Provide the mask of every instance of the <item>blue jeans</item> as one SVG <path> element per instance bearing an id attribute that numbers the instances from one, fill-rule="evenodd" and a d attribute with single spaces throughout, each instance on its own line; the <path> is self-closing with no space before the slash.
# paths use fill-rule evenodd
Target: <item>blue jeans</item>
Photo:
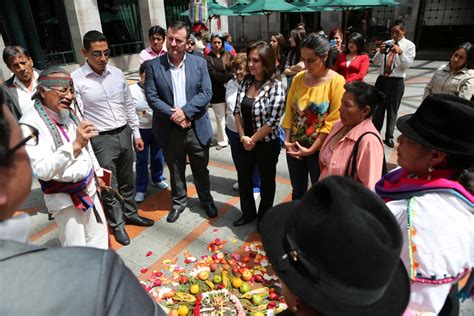
<path id="1" fill-rule="evenodd" d="M 320 173 L 319 162 L 319 150 L 315 154 L 298 159 L 292 157 L 287 154 L 287 161 L 292 187 L 292 200 L 299 200 L 306 192 L 308 188 L 308 172 L 311 179 L 312 186 L 318 181 Z"/>
<path id="2" fill-rule="evenodd" d="M 145 193 L 149 184 L 148 165 L 148 158 L 150 154 L 151 159 L 150 163 L 151 177 L 152 181 L 156 183 L 163 181 L 163 174 L 164 158 L 162 150 L 157 144 L 152 133 L 152 129 L 139 129 L 144 145 L 144 150 L 136 153 L 136 179 L 135 184 L 136 188 L 136 192 L 140 192 Z"/>
<path id="3" fill-rule="evenodd" d="M 240 145 L 239 134 L 233 131 L 226 127 L 225 131 L 228 137 L 229 142 L 231 149 L 231 153 L 234 164 L 237 168 L 238 163 L 242 156 L 241 152 L 242 148 Z M 260 176 L 258 171 L 258 167 L 256 166 L 253 172 L 252 180 L 253 184 L 253 192 L 255 193 L 260 192 Z"/>

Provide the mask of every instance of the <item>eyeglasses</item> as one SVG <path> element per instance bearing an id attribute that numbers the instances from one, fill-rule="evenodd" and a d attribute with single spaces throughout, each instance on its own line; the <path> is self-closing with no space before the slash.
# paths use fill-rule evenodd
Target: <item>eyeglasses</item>
<path id="1" fill-rule="evenodd" d="M 20 123 L 20 128 L 22 135 L 23 139 L 18 143 L 14 146 L 6 151 L 4 159 L 0 159 L 0 165 L 4 166 L 8 165 L 10 160 L 14 153 L 22 147 L 26 145 L 31 146 L 36 146 L 38 143 L 38 137 L 39 133 L 37 129 L 34 127 L 24 123 Z"/>
<path id="2" fill-rule="evenodd" d="M 197 45 L 193 42 L 190 42 L 189 45 L 193 46 Z"/>
<path id="3" fill-rule="evenodd" d="M 76 92 L 72 86 L 68 87 L 56 88 L 48 88 L 44 87 L 46 91 L 54 91 L 57 95 L 61 97 L 66 95 L 68 93 L 73 94 L 71 95 L 75 96 Z"/>
<path id="4" fill-rule="evenodd" d="M 102 56 L 102 55 L 106 57 L 107 57 L 111 54 L 111 50 L 109 49 L 102 51 L 92 51 L 91 53 L 93 56 L 98 58 Z"/>
<path id="5" fill-rule="evenodd" d="M 222 37 L 220 38 L 225 37 L 223 33 L 213 33 L 212 32 L 211 37 Z"/>

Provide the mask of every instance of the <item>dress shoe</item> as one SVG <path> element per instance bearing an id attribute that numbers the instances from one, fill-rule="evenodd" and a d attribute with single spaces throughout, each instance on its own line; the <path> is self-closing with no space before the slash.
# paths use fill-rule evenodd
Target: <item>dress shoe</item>
<path id="1" fill-rule="evenodd" d="M 136 215 L 129 218 L 126 218 L 126 223 L 129 224 L 139 226 L 152 226 L 154 223 L 154 221 L 150 219 Z"/>
<path id="2" fill-rule="evenodd" d="M 393 138 L 387 138 L 389 139 L 385 139 L 384 142 L 388 147 L 393 148 L 394 148 L 394 143 Z"/>
<path id="3" fill-rule="evenodd" d="M 179 217 L 180 215 L 184 210 L 184 208 L 180 209 L 174 209 L 170 210 L 168 215 L 167 218 L 167 222 L 172 223 L 176 221 Z"/>
<path id="4" fill-rule="evenodd" d="M 130 244 L 130 239 L 125 229 L 126 228 L 117 227 L 113 229 L 113 234 L 116 241 L 121 244 L 125 246 L 129 244 Z"/>
<path id="5" fill-rule="evenodd" d="M 233 222 L 233 226 L 238 227 L 236 226 L 241 226 L 251 222 L 256 219 L 256 215 L 255 217 L 249 217 L 241 216 L 239 219 Z"/>
<path id="6" fill-rule="evenodd" d="M 214 218 L 218 216 L 218 211 L 216 205 L 214 203 L 210 203 L 212 204 L 206 205 L 204 207 L 206 213 L 209 218 Z"/>

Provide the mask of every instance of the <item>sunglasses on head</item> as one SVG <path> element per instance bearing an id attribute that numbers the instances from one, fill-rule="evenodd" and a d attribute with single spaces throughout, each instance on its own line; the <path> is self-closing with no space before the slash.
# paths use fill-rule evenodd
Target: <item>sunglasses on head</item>
<path id="1" fill-rule="evenodd" d="M 91 53 L 94 57 L 98 57 L 97 58 L 102 56 L 102 55 L 106 57 L 107 57 L 111 54 L 111 50 L 109 49 L 102 51 L 92 51 Z"/>

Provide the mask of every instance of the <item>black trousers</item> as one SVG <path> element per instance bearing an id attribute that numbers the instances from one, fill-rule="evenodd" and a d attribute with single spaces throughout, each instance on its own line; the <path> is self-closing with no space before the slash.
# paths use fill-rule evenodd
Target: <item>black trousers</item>
<path id="1" fill-rule="evenodd" d="M 242 155 L 240 162 L 237 166 L 241 209 L 244 217 L 249 218 L 254 218 L 257 214 L 256 205 L 253 194 L 253 188 L 252 175 L 257 164 L 260 176 L 260 202 L 258 212 L 258 218 L 261 219 L 267 210 L 273 206 L 276 188 L 276 163 L 277 165 L 280 149 L 280 140 L 277 139 L 269 142 L 265 142 L 261 141 L 256 144 L 254 148 L 250 151 L 245 150 L 240 143 Z"/>
<path id="2" fill-rule="evenodd" d="M 129 218 L 137 213 L 137 206 L 134 200 L 135 190 L 134 183 L 135 183 L 133 170 L 134 154 L 132 143 L 132 133 L 131 128 L 127 127 L 117 135 L 99 135 L 91 139 L 91 144 L 97 159 L 101 167 L 112 171 L 111 187 L 117 189 L 124 199 L 125 203 L 124 208 L 115 197 L 103 191 L 102 196 L 103 209 L 109 224 L 112 228 L 125 226 L 124 217 Z"/>
<path id="3" fill-rule="evenodd" d="M 374 125 L 380 133 L 384 122 L 385 112 L 387 112 L 387 119 L 385 135 L 386 140 L 393 137 L 398 110 L 405 90 L 405 87 L 403 78 L 386 77 L 379 75 L 374 86 L 385 94 L 385 101 L 377 106 L 373 114 L 372 119 Z"/>
<path id="4" fill-rule="evenodd" d="M 184 209 L 187 205 L 187 191 L 185 171 L 186 171 L 186 156 L 188 156 L 199 199 L 204 206 L 213 203 L 213 198 L 210 192 L 210 183 L 208 166 L 209 156 L 209 146 L 201 144 L 198 139 L 193 128 L 183 129 L 177 126 L 170 129 L 170 136 L 169 143 L 163 148 L 164 152 L 165 160 L 170 172 L 170 178 L 173 204 L 172 209 Z"/>

